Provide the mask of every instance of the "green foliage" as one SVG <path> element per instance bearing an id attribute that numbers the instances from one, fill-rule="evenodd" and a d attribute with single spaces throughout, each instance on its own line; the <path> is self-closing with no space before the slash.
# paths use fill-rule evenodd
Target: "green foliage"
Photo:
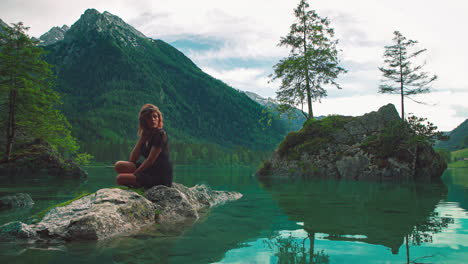
<path id="1" fill-rule="evenodd" d="M 369 136 L 360 147 L 373 154 L 383 161 L 390 157 L 394 157 L 402 161 L 410 161 L 412 156 L 411 151 L 423 144 L 433 144 L 435 138 L 442 136 L 442 133 L 436 130 L 436 126 L 429 122 L 423 123 L 428 119 L 411 116 L 408 119 L 408 123 L 400 120 L 394 120 L 380 133 Z"/>
<path id="2" fill-rule="evenodd" d="M 453 157 L 453 160 L 460 160 L 458 159 L 468 158 L 468 148 L 464 148 L 466 149 L 463 149 L 451 152 L 451 156 Z"/>
<path id="3" fill-rule="evenodd" d="M 379 87 L 379 93 L 401 94 L 401 115 L 404 120 L 404 96 L 420 104 L 410 97 L 413 95 L 428 93 L 431 91 L 430 84 L 437 79 L 436 75 L 429 77 L 428 73 L 422 71 L 424 64 L 415 66 L 412 65 L 412 60 L 427 50 L 424 49 L 409 53 L 408 49 L 415 45 L 418 42 L 413 40 L 408 40 L 398 31 L 394 31 L 394 45 L 389 46 L 385 46 L 384 60 L 385 66 L 379 68 L 385 79 Z M 397 86 L 393 85 L 394 82 Z"/>
<path id="4" fill-rule="evenodd" d="M 436 152 L 444 159 L 447 164 L 451 162 L 452 161 L 451 154 L 448 150 L 442 149 L 436 149 Z"/>
<path id="5" fill-rule="evenodd" d="M 468 158 L 468 148 L 464 149 L 463 149 L 452 152 L 451 153 L 452 160 L 453 162 L 449 164 L 449 167 L 454 168 L 464 168 L 468 167 L 468 160 L 463 160 L 466 158 Z"/>
<path id="6" fill-rule="evenodd" d="M 80 166 L 85 166 L 89 165 L 94 158 L 95 157 L 90 154 L 86 153 L 80 153 L 75 156 L 74 161 Z"/>
<path id="7" fill-rule="evenodd" d="M 464 160 L 461 160 L 453 162 L 448 165 L 451 168 L 468 168 L 468 161 Z"/>
<path id="8" fill-rule="evenodd" d="M 411 136 L 411 132 L 409 128 L 408 124 L 400 120 L 394 120 L 380 133 L 369 136 L 363 143 L 360 147 L 369 152 L 374 154 L 380 159 L 385 160 L 390 157 L 396 157 L 403 161 L 408 159 L 410 156 L 408 152 L 411 146 L 410 142 L 417 143 L 417 141 L 410 141 Z"/>
<path id="9" fill-rule="evenodd" d="M 77 152 L 78 146 L 74 138 L 71 134 L 71 127 L 67 120 L 57 108 L 61 103 L 59 94 L 51 89 L 54 78 L 49 64 L 43 60 L 44 50 L 37 46 L 37 42 L 30 39 L 25 32 L 28 28 L 20 22 L 11 28 L 4 28 L 5 32 L 0 32 L 0 116 L 1 122 L 6 131 L 6 155 L 8 159 L 13 150 L 13 143 L 19 139 L 19 135 L 26 135 L 21 140 L 28 141 L 37 138 L 49 143 L 55 151 L 72 155 Z"/>
<path id="10" fill-rule="evenodd" d="M 265 160 L 258 171 L 258 174 L 261 176 L 266 176 L 271 174 L 272 164 L 269 160 Z"/>
<path id="11" fill-rule="evenodd" d="M 297 132 L 290 132 L 279 146 L 277 152 L 282 157 L 286 157 L 290 159 L 298 159 L 302 153 L 315 154 L 328 143 L 331 142 L 333 133 L 342 130 L 344 126 L 349 119 L 349 117 L 340 116 L 336 115 L 332 115 L 320 120 L 312 119 L 307 120 L 301 130 Z"/>
<path id="12" fill-rule="evenodd" d="M 324 85 L 333 85 L 340 89 L 340 87 L 335 81 L 339 74 L 347 72 L 345 69 L 339 66 L 338 52 L 336 46 L 338 41 L 333 39 L 334 35 L 334 31 L 330 26 L 330 21 L 326 18 L 322 18 L 313 10 L 309 10 L 309 5 L 305 0 L 301 0 L 295 11 L 296 22 L 291 25 L 290 31 L 286 37 L 282 37 L 278 46 L 287 46 L 291 48 L 289 57 L 283 59 L 273 67 L 275 73 L 271 76 L 272 80 L 281 79 L 281 84 L 277 94 L 278 101 L 283 104 L 291 105 L 291 106 L 307 104 L 309 113 L 307 119 L 313 118 L 312 105 L 312 100 L 316 101 L 327 95 Z"/>
<path id="13" fill-rule="evenodd" d="M 212 143 L 190 143 L 177 141 L 175 142 L 170 142 L 170 156 L 171 160 L 174 164 L 181 165 L 194 164 L 232 166 L 243 165 L 257 165 L 270 155 L 272 151 L 266 150 L 253 150 L 249 148 L 241 146 L 237 146 L 229 148 L 220 146 Z M 114 163 L 119 160 L 128 160 L 131 151 L 134 146 L 134 142 L 124 141 L 114 143 L 100 142 L 83 144 L 83 149 L 88 149 L 91 153 L 95 153 L 95 160 L 105 164 Z"/>
<path id="14" fill-rule="evenodd" d="M 446 140 L 449 138 L 441 132 L 437 130 L 437 126 L 427 120 L 427 118 L 420 118 L 410 114 L 407 121 L 412 131 L 415 133 L 414 140 L 430 143 L 433 146 L 436 140 Z"/>

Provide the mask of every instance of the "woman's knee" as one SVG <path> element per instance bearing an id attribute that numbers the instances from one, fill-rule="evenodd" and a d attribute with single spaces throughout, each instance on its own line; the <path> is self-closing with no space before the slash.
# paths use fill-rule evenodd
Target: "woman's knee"
<path id="1" fill-rule="evenodd" d="M 116 183 L 119 185 L 123 185 L 127 186 L 130 185 L 134 186 L 138 186 L 138 183 L 135 175 L 128 173 L 125 173 L 117 175 L 116 179 Z"/>
<path id="2" fill-rule="evenodd" d="M 133 162 L 123 161 L 117 161 L 114 166 L 115 171 L 118 173 L 129 173 L 133 172 L 136 168 L 134 163 Z"/>

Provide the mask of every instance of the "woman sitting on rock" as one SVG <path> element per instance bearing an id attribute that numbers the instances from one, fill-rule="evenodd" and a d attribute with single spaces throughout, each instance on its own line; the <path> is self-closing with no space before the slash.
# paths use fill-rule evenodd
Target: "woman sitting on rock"
<path id="1" fill-rule="evenodd" d="M 118 161 L 115 165 L 115 170 L 119 173 L 116 179 L 117 184 L 121 185 L 137 187 L 144 187 L 149 188 L 156 185 L 164 185 L 170 187 L 172 186 L 172 165 L 169 159 L 168 138 L 166 133 L 163 129 L 163 117 L 158 107 L 151 104 L 145 104 L 141 109 L 139 115 L 139 126 L 138 133 L 139 139 L 132 151 L 130 155 L 129 161 Z M 141 154 L 145 159 L 142 163 L 138 162 Z"/>

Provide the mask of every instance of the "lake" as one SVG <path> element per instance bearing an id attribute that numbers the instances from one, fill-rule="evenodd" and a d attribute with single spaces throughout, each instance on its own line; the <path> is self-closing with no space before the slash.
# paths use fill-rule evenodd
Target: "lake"
<path id="1" fill-rule="evenodd" d="M 405 184 L 323 180 L 289 180 L 259 181 L 253 177 L 256 168 L 245 167 L 239 168 L 224 167 L 176 166 L 175 171 L 175 181 L 190 187 L 196 184 L 208 184 L 214 189 L 241 192 L 244 196 L 239 200 L 216 207 L 204 214 L 195 224 L 179 236 L 159 233 L 157 226 L 130 236 L 123 236 L 96 242 L 73 242 L 68 244 L 32 245 L 19 245 L 12 243 L 0 243 L 0 263 L 230 263 L 468 263 L 468 169 L 447 169 L 443 176 L 443 183 L 437 184 L 410 183 Z M 0 211 L 0 225 L 14 220 L 27 221 L 28 217 L 50 206 L 70 199 L 83 192 L 93 192 L 101 188 L 115 186 L 115 174 L 111 168 L 99 167 L 88 167 L 89 178 L 84 181 L 67 179 L 61 180 L 47 177 L 19 176 L 7 179 L 1 176 L 0 196 L 21 192 L 30 194 L 36 204 L 30 209 Z"/>

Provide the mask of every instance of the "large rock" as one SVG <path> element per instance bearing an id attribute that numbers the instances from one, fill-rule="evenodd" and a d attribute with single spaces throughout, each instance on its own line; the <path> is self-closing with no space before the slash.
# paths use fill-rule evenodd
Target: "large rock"
<path id="1" fill-rule="evenodd" d="M 161 227 L 170 230 L 178 230 L 182 226 L 189 225 L 199 218 L 199 211 L 208 208 L 230 201 L 239 199 L 243 196 L 238 192 L 215 191 L 205 185 L 199 185 L 189 188 L 181 184 L 175 183 L 174 182 L 171 188 L 164 186 L 156 186 L 150 189 L 146 193 L 146 197 L 155 204 L 155 207 L 157 211 L 157 222 L 161 224 Z"/>
<path id="2" fill-rule="evenodd" d="M 232 200 L 239 199 L 242 195 L 235 192 L 214 191 L 203 185 L 188 188 L 180 184 L 174 183 L 174 187 L 156 186 L 148 190 L 145 194 L 146 198 L 130 190 L 115 189 L 102 189 L 94 193 L 76 200 L 65 206 L 55 208 L 49 211 L 39 223 L 29 225 L 19 222 L 11 222 L 0 227 L 0 240 L 14 241 L 27 239 L 32 240 L 51 240 L 60 241 L 83 240 L 100 240 L 122 234 L 137 232 L 142 228 L 156 223 L 163 230 L 178 231 L 190 224 L 194 223 L 199 217 L 199 211 Z"/>
<path id="3" fill-rule="evenodd" d="M 41 222 L 32 227 L 44 237 L 57 238 L 65 240 L 97 240 L 123 233 L 133 232 L 146 225 L 154 223 L 155 210 L 153 204 L 142 196 L 132 191 L 117 189 L 101 189 L 95 193 L 77 200 L 66 206 L 54 208 L 45 215 Z"/>
<path id="4" fill-rule="evenodd" d="M 71 160 L 67 160 L 65 159 L 47 143 L 38 139 L 33 142 L 22 144 L 15 147 L 15 152 L 7 163 L 6 159 L 0 160 L 0 173 L 8 175 L 20 174 L 27 175 L 29 174 L 34 175 L 44 175 L 71 178 L 87 178 L 87 173 Z"/>
<path id="5" fill-rule="evenodd" d="M 34 202 L 31 197 L 27 194 L 23 193 L 18 193 L 16 194 L 15 194 L 4 196 L 0 198 L 0 209 L 6 209 L 25 208 L 29 208 L 33 206 Z"/>
<path id="6" fill-rule="evenodd" d="M 271 160 L 265 162 L 258 174 L 263 177 L 312 177 L 361 180 L 407 180 L 422 179 L 427 181 L 438 180 L 447 166 L 444 160 L 435 152 L 430 144 L 425 142 L 416 140 L 415 133 L 400 118 L 394 106 L 390 104 L 380 108 L 377 112 L 373 112 L 357 117 L 332 116 L 319 121 L 313 120 L 307 121 L 299 132 L 291 132 L 281 144 L 272 156 Z"/>

